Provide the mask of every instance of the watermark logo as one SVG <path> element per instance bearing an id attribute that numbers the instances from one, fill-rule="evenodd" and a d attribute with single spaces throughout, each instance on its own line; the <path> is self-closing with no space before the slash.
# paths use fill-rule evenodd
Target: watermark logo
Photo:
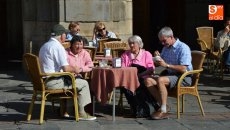
<path id="1" fill-rule="evenodd" d="M 209 20 L 223 20 L 224 18 L 224 6 L 222 5 L 209 5 L 208 12 L 209 10 Z"/>

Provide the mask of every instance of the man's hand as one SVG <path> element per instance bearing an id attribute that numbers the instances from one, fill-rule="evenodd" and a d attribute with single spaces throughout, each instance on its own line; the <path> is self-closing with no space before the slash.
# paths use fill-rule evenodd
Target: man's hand
<path id="1" fill-rule="evenodd" d="M 160 56 L 159 50 L 158 52 L 157 49 L 154 53 L 154 58 L 156 56 Z"/>
<path id="2" fill-rule="evenodd" d="M 228 33 L 230 30 L 230 26 L 229 28 L 230 25 L 227 25 L 224 30 L 225 33 Z"/>
<path id="3" fill-rule="evenodd" d="M 162 59 L 158 61 L 155 62 L 158 64 L 158 65 L 166 68 L 168 64 Z"/>

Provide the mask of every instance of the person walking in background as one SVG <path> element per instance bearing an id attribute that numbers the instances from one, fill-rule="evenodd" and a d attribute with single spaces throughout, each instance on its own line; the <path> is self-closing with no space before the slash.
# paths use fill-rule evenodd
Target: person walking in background
<path id="1" fill-rule="evenodd" d="M 149 77 L 145 79 L 145 84 L 149 91 L 155 98 L 158 102 L 161 107 L 160 108 L 160 109 L 152 114 L 152 119 L 163 119 L 168 118 L 168 114 L 167 101 L 168 92 L 176 86 L 177 81 L 184 72 L 189 71 L 193 69 L 191 61 L 191 51 L 189 47 L 189 46 L 182 42 L 178 39 L 174 37 L 172 29 L 169 27 L 164 27 L 158 32 L 158 37 L 161 42 L 164 46 L 161 53 L 157 51 L 154 52 L 154 56 L 161 56 L 155 62 L 156 67 L 157 66 L 161 66 L 167 68 L 161 73 L 160 77 Z M 182 85 L 184 86 L 191 85 L 192 80 L 191 76 L 187 76 L 183 81 Z"/>
<path id="2" fill-rule="evenodd" d="M 71 72 L 77 74 L 81 73 L 81 68 L 78 66 L 72 66 L 68 64 L 66 52 L 62 44 L 66 39 L 66 30 L 62 25 L 58 24 L 52 28 L 52 36 L 49 41 L 44 44 L 40 49 L 39 53 L 39 57 L 41 65 L 42 71 L 46 73 L 60 72 L 62 71 L 67 72 Z M 87 104 L 91 103 L 91 99 L 90 94 L 88 82 L 85 80 L 80 79 L 76 79 L 76 84 L 79 95 L 78 94 L 79 115 L 79 119 L 82 120 L 94 120 L 97 118 L 92 116 L 85 112 L 84 108 Z M 67 77 L 57 77 L 49 80 L 46 84 L 49 90 L 50 89 L 61 89 L 71 87 L 71 84 L 69 84 L 68 79 L 64 79 Z M 69 116 L 67 115 L 62 115 L 67 117 Z"/>

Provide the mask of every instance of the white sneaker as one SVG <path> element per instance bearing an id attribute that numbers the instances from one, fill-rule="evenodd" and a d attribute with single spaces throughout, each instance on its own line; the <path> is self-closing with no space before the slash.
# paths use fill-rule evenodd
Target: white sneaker
<path id="1" fill-rule="evenodd" d="M 83 120 L 87 121 L 96 120 L 96 117 L 95 116 L 91 116 L 87 113 L 83 113 L 85 114 L 79 114 L 79 120 Z"/>
<path id="2" fill-rule="evenodd" d="M 71 116 L 66 112 L 65 112 L 63 116 L 63 117 L 68 118 Z"/>

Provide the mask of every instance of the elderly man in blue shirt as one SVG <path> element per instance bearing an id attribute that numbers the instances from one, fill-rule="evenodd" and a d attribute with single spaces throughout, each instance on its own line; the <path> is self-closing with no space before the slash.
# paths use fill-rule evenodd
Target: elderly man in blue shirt
<path id="1" fill-rule="evenodd" d="M 154 56 L 161 56 L 155 62 L 156 67 L 157 66 L 161 66 L 167 68 L 163 72 L 160 77 L 150 77 L 145 79 L 145 84 L 148 89 L 158 102 L 160 107 L 160 109 L 152 114 L 152 118 L 157 120 L 158 119 L 164 119 L 168 118 L 167 101 L 168 92 L 167 91 L 175 87 L 177 83 L 177 81 L 184 72 L 189 71 L 193 69 L 191 61 L 192 60 L 191 55 L 191 51 L 189 47 L 189 46 L 182 42 L 178 39 L 174 37 L 172 29 L 169 27 L 164 27 L 159 31 L 158 36 L 159 40 L 161 41 L 164 47 L 163 48 L 161 54 L 157 51 L 154 52 Z M 190 85 L 191 85 L 192 80 L 190 76 L 187 76 L 184 80 L 182 84 L 183 86 Z"/>

